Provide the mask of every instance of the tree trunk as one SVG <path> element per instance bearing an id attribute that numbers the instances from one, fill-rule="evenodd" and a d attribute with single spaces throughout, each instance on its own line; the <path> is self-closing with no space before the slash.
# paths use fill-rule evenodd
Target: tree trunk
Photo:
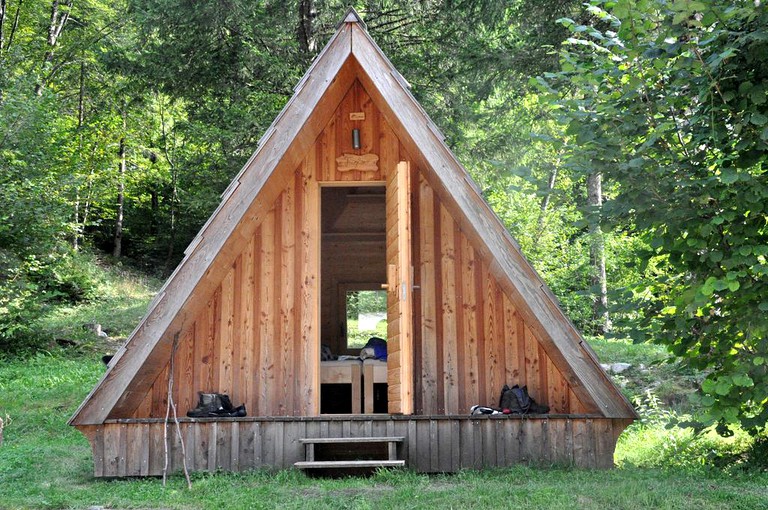
<path id="1" fill-rule="evenodd" d="M 0 55 L 4 49 L 5 33 L 4 29 L 5 25 L 6 14 L 7 8 L 7 0 L 0 0 Z"/>
<path id="2" fill-rule="evenodd" d="M 315 0 L 300 0 L 299 5 L 299 19 L 297 27 L 297 38 L 300 49 L 304 55 L 311 55 L 315 53 L 317 49 L 317 43 L 316 34 L 314 29 L 314 25 L 317 15 Z"/>
<path id="3" fill-rule="evenodd" d="M 53 0 L 51 6 L 51 15 L 47 41 L 48 47 L 43 60 L 43 67 L 40 79 L 35 87 L 35 93 L 40 96 L 46 80 L 45 75 L 53 60 L 53 51 L 56 46 L 60 36 L 69 18 L 70 12 L 72 5 L 72 0 L 68 0 L 61 4 L 59 0 Z M 66 6 L 66 10 L 59 9 L 61 5 Z"/>
<path id="4" fill-rule="evenodd" d="M 592 211 L 601 208 L 603 203 L 602 192 L 602 175 L 598 172 L 594 172 L 587 177 L 588 196 L 588 204 L 592 210 L 589 215 L 596 219 L 590 220 L 590 257 L 593 268 L 592 283 L 598 290 L 593 299 L 593 310 L 594 318 L 600 320 L 600 333 L 610 332 L 612 326 L 608 310 L 606 262 L 605 257 L 604 236 L 600 226 L 600 221 Z"/>
<path id="5" fill-rule="evenodd" d="M 123 132 L 119 144 L 119 168 L 118 181 L 117 212 L 115 232 L 113 256 L 118 259 L 121 256 L 122 252 L 123 218 L 124 220 L 124 195 L 126 167 L 126 143 L 127 119 L 127 107 L 124 102 L 123 107 Z"/>
<path id="6" fill-rule="evenodd" d="M 175 245 L 177 230 L 177 200 L 178 196 L 177 185 L 177 173 L 174 167 L 171 167 L 172 173 L 171 207 L 170 214 L 170 229 L 167 253 L 166 256 L 165 267 L 166 273 L 170 273 L 173 268 L 173 260 L 175 252 Z"/>
<path id="7" fill-rule="evenodd" d="M 82 158 L 83 146 L 83 137 L 82 130 L 84 122 L 84 86 L 85 62 L 83 58 L 81 62 L 79 82 L 78 111 L 78 121 L 77 125 L 78 141 L 78 158 Z M 78 252 L 80 239 L 82 235 L 84 223 L 81 228 L 80 217 L 80 185 L 76 183 L 76 195 L 74 207 L 74 228 L 75 228 L 73 244 L 73 249 Z"/>
<path id="8" fill-rule="evenodd" d="M 170 273 L 173 268 L 173 260 L 175 252 L 175 246 L 177 231 L 177 213 L 178 191 L 178 172 L 173 155 L 176 151 L 172 151 L 169 143 L 168 128 L 166 124 L 165 111 L 164 105 L 161 101 L 160 106 L 161 132 L 163 151 L 164 156 L 169 166 L 171 173 L 170 219 L 169 237 L 166 255 L 165 266 L 165 272 Z"/>
<path id="9" fill-rule="evenodd" d="M 538 237 L 540 237 L 543 232 L 545 224 L 546 216 L 550 202 L 552 192 L 554 189 L 558 173 L 559 161 L 553 166 L 549 177 L 546 191 L 540 205 L 540 211 L 538 221 Z"/>

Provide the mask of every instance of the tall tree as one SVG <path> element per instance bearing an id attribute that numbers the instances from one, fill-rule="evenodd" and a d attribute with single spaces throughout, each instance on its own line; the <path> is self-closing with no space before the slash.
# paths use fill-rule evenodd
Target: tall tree
<path id="1" fill-rule="evenodd" d="M 122 247 L 124 220 L 125 192 L 125 185 L 127 165 L 126 148 L 127 116 L 127 102 L 124 100 L 122 111 L 122 132 L 119 140 L 118 151 L 118 159 L 117 194 L 117 204 L 114 240 L 113 257 L 118 258 L 122 255 Z"/>
<path id="2" fill-rule="evenodd" d="M 52 66 L 54 50 L 65 27 L 70 17 L 70 13 L 72 6 L 72 0 L 65 0 L 63 3 L 59 0 L 52 0 L 50 11 L 50 20 L 48 28 L 47 47 L 42 63 L 42 70 L 41 75 L 35 87 L 36 94 L 40 95 L 45 84 L 53 72 Z"/>
<path id="3" fill-rule="evenodd" d="M 592 267 L 593 305 L 594 318 L 599 322 L 598 332 L 602 334 L 610 331 L 612 326 L 609 314 L 605 246 L 605 241 L 599 219 L 603 204 L 602 177 L 601 173 L 593 170 L 587 177 L 587 202 L 590 209 L 590 259 Z"/>
<path id="4" fill-rule="evenodd" d="M 708 371 L 699 396 L 706 411 L 698 417 L 703 424 L 718 423 L 722 432 L 728 424 L 738 422 L 753 432 L 763 430 L 768 422 L 768 250 L 768 66 L 768 9 L 753 2 L 650 1 L 637 3 L 623 0 L 588 6 L 593 24 L 562 20 L 574 33 L 562 55 L 562 73 L 546 75 L 538 80 L 544 90 L 559 91 L 558 111 L 570 135 L 575 137 L 574 158 L 602 162 L 605 174 L 619 184 L 618 194 L 603 206 L 614 225 L 640 230 L 651 248 L 641 254 L 648 264 L 663 264 L 667 270 L 666 278 L 640 282 L 634 293 L 640 300 L 632 305 L 644 315 L 634 332 L 638 338 L 649 337 L 665 345 L 691 365 Z"/>

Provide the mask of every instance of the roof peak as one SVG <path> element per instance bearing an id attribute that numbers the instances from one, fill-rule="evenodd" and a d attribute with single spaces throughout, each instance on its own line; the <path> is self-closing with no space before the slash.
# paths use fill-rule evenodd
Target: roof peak
<path id="1" fill-rule="evenodd" d="M 367 26 L 358 13 L 354 7 L 350 6 L 344 15 L 343 19 L 339 24 L 339 26 L 344 23 L 357 23 L 361 25 L 363 29 L 367 31 Z"/>

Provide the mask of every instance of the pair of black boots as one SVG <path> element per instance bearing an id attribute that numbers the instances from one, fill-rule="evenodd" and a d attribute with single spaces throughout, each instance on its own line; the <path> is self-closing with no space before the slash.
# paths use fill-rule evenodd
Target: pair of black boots
<path id="1" fill-rule="evenodd" d="M 230 417 L 242 417 L 246 416 L 246 409 L 244 404 L 234 408 L 228 395 L 224 394 L 199 392 L 199 402 L 197 407 L 187 412 L 187 416 L 193 418 Z"/>
<path id="2" fill-rule="evenodd" d="M 504 385 L 501 392 L 499 406 L 504 414 L 545 414 L 549 412 L 549 406 L 537 403 L 528 393 L 527 386 L 519 387 L 517 384 L 510 388 L 508 385 Z"/>

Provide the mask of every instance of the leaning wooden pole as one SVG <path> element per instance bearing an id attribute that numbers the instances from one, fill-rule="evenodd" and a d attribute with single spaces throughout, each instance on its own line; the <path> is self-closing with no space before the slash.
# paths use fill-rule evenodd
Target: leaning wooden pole
<path id="1" fill-rule="evenodd" d="M 163 486 L 166 486 L 167 474 L 169 463 L 168 426 L 171 410 L 173 413 L 173 417 L 182 450 L 183 469 L 189 490 L 192 487 L 186 460 L 186 451 L 183 437 L 178 419 L 176 406 L 173 400 L 174 366 L 175 355 L 178 347 L 178 332 L 174 337 L 171 353 L 169 367 L 168 390 L 166 414 L 164 422 L 163 434 L 164 438 L 164 451 Z"/>

